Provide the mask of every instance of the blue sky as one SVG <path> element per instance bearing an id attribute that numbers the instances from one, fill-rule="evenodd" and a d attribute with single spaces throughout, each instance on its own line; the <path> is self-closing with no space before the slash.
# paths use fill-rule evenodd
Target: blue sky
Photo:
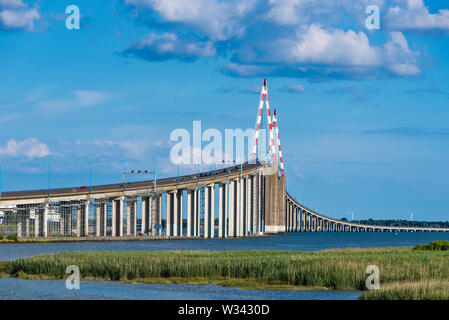
<path id="1" fill-rule="evenodd" d="M 288 190 L 307 205 L 333 217 L 342 218 L 354 210 L 356 218 L 409 218 L 409 210 L 415 211 L 416 220 L 449 220 L 448 170 L 449 150 L 449 84 L 449 12 L 445 1 L 387 0 L 338 1 L 296 0 L 273 1 L 263 0 L 224 1 L 212 0 L 172 1 L 159 0 L 75 1 L 42 1 L 0 0 L 0 162 L 2 166 L 2 191 L 47 187 L 47 172 L 50 165 L 52 187 L 89 184 L 87 160 L 92 161 L 93 184 L 119 182 L 124 164 L 131 169 L 152 169 L 154 162 L 162 176 L 176 175 L 178 168 L 170 163 L 170 132 L 177 128 L 191 129 L 193 120 L 201 120 L 204 128 L 254 128 L 259 97 L 257 92 L 265 76 L 268 80 L 270 104 L 277 109 Z M 381 30 L 367 30 L 364 25 L 366 5 L 379 5 L 381 16 Z M 81 30 L 66 30 L 65 7 L 76 4 L 81 12 Z M 192 168 L 184 167 L 181 172 L 191 172 Z"/>

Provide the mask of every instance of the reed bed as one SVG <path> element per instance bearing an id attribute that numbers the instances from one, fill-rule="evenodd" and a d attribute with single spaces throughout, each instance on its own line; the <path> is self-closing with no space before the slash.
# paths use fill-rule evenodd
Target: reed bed
<path id="1" fill-rule="evenodd" d="M 361 300 L 449 300 L 449 281 L 431 280 L 421 280 L 423 281 L 411 282 L 408 281 L 404 282 L 397 282 L 386 284 L 378 290 L 371 290 L 364 293 L 358 298 Z"/>
<path id="2" fill-rule="evenodd" d="M 82 278 L 91 279 L 134 281 L 141 279 L 202 279 L 206 281 L 216 279 L 235 279 L 246 280 L 263 284 L 282 284 L 295 286 L 318 287 L 340 290 L 365 290 L 365 281 L 368 276 L 365 272 L 367 265 L 377 265 L 380 270 L 381 285 L 394 282 L 432 280 L 449 280 L 449 251 L 424 251 L 408 249 L 347 249 L 315 252 L 271 251 L 267 250 L 255 251 L 237 251 L 215 252 L 189 251 L 135 252 L 88 252 L 52 254 L 16 260 L 7 264 L 7 272 L 11 275 L 33 275 L 59 279 L 66 278 L 65 270 L 68 265 L 78 265 Z"/>

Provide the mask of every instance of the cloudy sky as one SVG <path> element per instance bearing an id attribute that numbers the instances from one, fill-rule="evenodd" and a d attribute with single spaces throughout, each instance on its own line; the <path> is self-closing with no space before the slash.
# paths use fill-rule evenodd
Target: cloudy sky
<path id="1" fill-rule="evenodd" d="M 192 130 L 192 121 L 201 120 L 203 129 L 254 128 L 262 78 L 267 77 L 271 107 L 277 108 L 288 190 L 307 205 L 333 217 L 348 217 L 353 210 L 356 218 L 408 218 L 410 209 L 414 211 L 416 220 L 449 220 L 449 123 L 449 12 L 446 0 L 229 0 L 170 0 L 52 1 L 0 0 L 0 162 L 2 169 L 2 190 L 47 188 L 49 167 L 52 187 L 88 185 L 90 160 L 94 184 L 118 182 L 125 164 L 130 169 L 152 169 L 155 164 L 162 176 L 176 175 L 178 168 L 170 163 L 170 132 L 178 127 Z M 81 12 L 81 30 L 67 30 L 65 8 L 72 4 L 78 5 Z M 368 30 L 365 26 L 367 5 L 377 5 L 380 9 L 380 30 Z M 181 167 L 181 172 L 191 172 L 193 168 Z"/>

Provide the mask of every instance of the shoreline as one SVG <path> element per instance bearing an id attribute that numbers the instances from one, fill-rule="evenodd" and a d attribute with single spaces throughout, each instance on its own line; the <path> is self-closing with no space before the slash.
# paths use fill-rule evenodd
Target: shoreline
<path id="1" fill-rule="evenodd" d="M 0 240 L 0 244 L 27 243 L 53 243 L 76 242 L 104 242 L 127 241 L 147 241 L 170 240 L 201 240 L 238 239 L 259 238 L 270 237 L 274 235 L 268 234 L 263 235 L 256 235 L 236 237 L 229 237 L 223 238 L 217 237 L 209 238 L 199 237 L 177 236 L 135 236 L 113 237 L 64 237 L 46 238 L 42 237 L 30 238 L 20 238 L 19 241 L 9 240 L 6 239 Z M 281 233 L 275 235 L 281 235 Z"/>

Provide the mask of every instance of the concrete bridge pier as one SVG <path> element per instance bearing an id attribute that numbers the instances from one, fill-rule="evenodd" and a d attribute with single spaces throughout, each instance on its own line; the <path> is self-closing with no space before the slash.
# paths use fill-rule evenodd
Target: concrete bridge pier
<path id="1" fill-rule="evenodd" d="M 105 202 L 101 204 L 100 215 L 100 236 L 106 237 L 107 235 L 107 220 L 108 204 L 109 203 Z"/>
<path id="2" fill-rule="evenodd" d="M 241 177 L 237 182 L 237 203 L 238 201 L 237 208 L 237 236 L 242 237 L 244 234 L 243 230 L 244 226 L 244 181 Z"/>
<path id="3" fill-rule="evenodd" d="M 195 190 L 187 190 L 187 234 L 188 238 L 193 236 L 193 231 L 194 227 L 193 222 L 193 218 L 195 210 L 195 204 L 194 206 L 195 198 Z"/>
<path id="4" fill-rule="evenodd" d="M 77 233 L 77 237 L 85 237 L 89 235 L 88 212 L 89 214 L 89 201 L 85 201 L 87 202 L 80 203 L 77 207 L 77 229 L 76 227 Z"/>
<path id="5" fill-rule="evenodd" d="M 227 211 L 228 207 L 227 203 L 228 195 L 227 189 L 228 185 L 224 183 L 223 183 L 219 185 L 219 220 L 218 237 L 227 237 Z"/>
<path id="6" fill-rule="evenodd" d="M 68 211 L 68 203 L 64 202 L 65 203 L 61 203 L 60 212 L 60 220 L 59 235 L 63 236 L 69 234 L 69 230 Z"/>
<path id="7" fill-rule="evenodd" d="M 81 209 L 80 205 L 79 203 L 76 207 L 76 237 L 81 237 L 82 235 L 82 226 Z"/>
<path id="8" fill-rule="evenodd" d="M 187 191 L 187 236 L 195 237 L 199 236 L 197 235 L 198 225 L 198 214 L 199 210 L 198 199 L 198 195 L 199 193 L 197 189 L 192 189 Z"/>
<path id="9" fill-rule="evenodd" d="M 27 211 L 25 221 L 25 237 L 28 238 L 30 237 L 30 211 L 28 208 Z"/>
<path id="10" fill-rule="evenodd" d="M 305 232 L 306 231 L 305 228 L 305 214 L 304 210 L 301 210 L 300 208 L 300 215 L 301 219 L 300 230 L 301 232 Z"/>
<path id="11" fill-rule="evenodd" d="M 152 220 L 151 224 L 151 229 L 152 235 L 156 235 L 160 236 L 161 235 L 162 225 L 162 195 L 160 194 L 156 194 L 152 196 L 151 201 L 151 216 Z"/>
<path id="12" fill-rule="evenodd" d="M 236 186 L 236 181 L 231 181 L 229 185 L 229 237 L 235 237 L 236 235 L 236 203 L 237 205 L 236 196 L 237 189 Z"/>
<path id="13" fill-rule="evenodd" d="M 245 201 L 246 205 L 245 212 L 245 236 L 251 235 L 253 232 L 253 227 L 252 229 L 253 223 L 252 224 L 253 216 L 253 212 L 252 208 L 253 202 L 253 177 L 249 175 L 246 178 L 246 191 Z"/>
<path id="14" fill-rule="evenodd" d="M 142 196 L 141 199 L 141 233 L 144 234 L 148 234 L 150 231 L 151 220 L 150 215 L 150 197 L 146 196 Z"/>
<path id="15" fill-rule="evenodd" d="M 177 207 L 178 209 L 177 213 L 178 217 L 177 219 L 178 225 L 177 229 L 178 233 L 179 236 L 183 236 L 183 190 L 179 190 L 177 198 L 178 203 Z"/>
<path id="16" fill-rule="evenodd" d="M 123 237 L 123 197 L 121 197 L 112 200 L 112 236 L 115 237 Z"/>
<path id="17" fill-rule="evenodd" d="M 95 207 L 96 211 L 95 222 L 95 235 L 96 237 L 100 237 L 101 235 L 101 204 L 99 204 L 97 203 Z"/>
<path id="18" fill-rule="evenodd" d="M 174 197 L 176 190 L 175 191 L 169 192 L 166 195 L 166 234 L 167 236 L 171 236 L 173 235 L 173 231 L 174 207 L 175 204 Z"/>
<path id="19" fill-rule="evenodd" d="M 215 187 L 213 183 L 209 185 L 205 186 L 205 206 L 204 215 L 205 213 L 204 222 L 204 238 L 214 238 L 215 234 L 215 197 Z"/>
<path id="20" fill-rule="evenodd" d="M 126 235 L 129 236 L 136 236 L 137 234 L 137 213 L 136 215 L 137 209 L 137 203 L 136 199 L 127 199 L 126 204 L 127 202 L 126 219 Z"/>

